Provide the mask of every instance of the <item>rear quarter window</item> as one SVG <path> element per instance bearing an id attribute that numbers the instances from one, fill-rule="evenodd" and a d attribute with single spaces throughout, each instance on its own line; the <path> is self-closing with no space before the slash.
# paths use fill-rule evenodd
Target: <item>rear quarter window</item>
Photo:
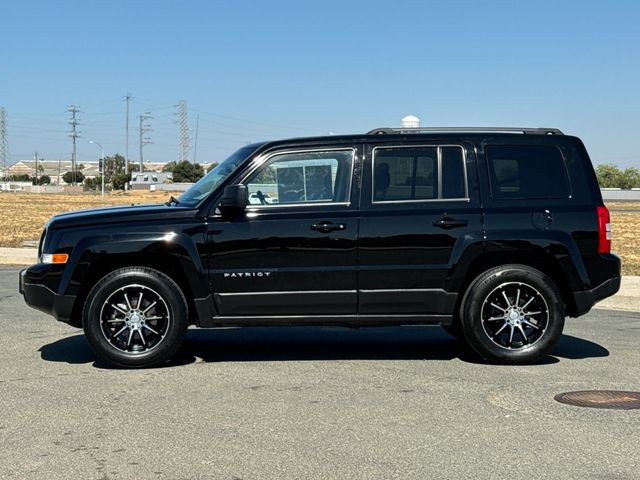
<path id="1" fill-rule="evenodd" d="M 486 151 L 492 197 L 498 199 L 566 198 L 570 196 L 570 191 L 564 159 L 559 149 L 553 146 L 507 146 L 487 146 Z"/>

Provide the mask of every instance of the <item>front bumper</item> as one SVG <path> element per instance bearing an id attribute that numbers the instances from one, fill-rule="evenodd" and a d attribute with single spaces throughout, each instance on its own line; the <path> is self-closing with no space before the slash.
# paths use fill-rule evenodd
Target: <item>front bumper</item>
<path id="1" fill-rule="evenodd" d="M 76 297 L 68 295 L 60 295 L 41 283 L 37 283 L 33 282 L 31 269 L 39 266 L 35 266 L 20 271 L 19 276 L 19 292 L 22 294 L 27 305 L 50 315 L 51 315 L 59 321 L 72 324 L 71 316 Z"/>

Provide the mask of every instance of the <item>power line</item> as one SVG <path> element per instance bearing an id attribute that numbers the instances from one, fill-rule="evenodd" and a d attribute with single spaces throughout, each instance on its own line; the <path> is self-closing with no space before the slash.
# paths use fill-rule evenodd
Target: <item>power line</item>
<path id="1" fill-rule="evenodd" d="M 68 123 L 73 128 L 69 135 L 72 139 L 73 144 L 72 159 L 72 185 L 76 185 L 76 164 L 77 150 L 76 141 L 80 136 L 80 135 L 77 129 L 79 122 L 77 116 L 80 111 L 78 106 L 74 105 L 70 105 L 66 110 L 72 115 Z"/>

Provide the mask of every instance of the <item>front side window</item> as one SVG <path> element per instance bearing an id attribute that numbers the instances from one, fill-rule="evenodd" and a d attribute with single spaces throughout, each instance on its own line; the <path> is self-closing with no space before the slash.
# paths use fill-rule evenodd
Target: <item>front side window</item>
<path id="1" fill-rule="evenodd" d="M 257 150 L 258 145 L 252 145 L 240 148 L 218 165 L 181 195 L 178 200 L 181 204 L 190 205 L 195 205 L 203 200 L 220 186 L 229 176 L 233 174 L 240 165 L 252 154 Z"/>
<path id="2" fill-rule="evenodd" d="M 354 152 L 351 148 L 341 150 L 288 152 L 274 155 L 249 176 L 244 183 L 248 186 L 249 198 L 249 203 L 253 205 L 280 205 L 326 203 L 345 203 L 349 201 L 352 169 L 354 160 Z"/>
<path id="3" fill-rule="evenodd" d="M 453 146 L 427 146 L 423 147 L 378 147 L 374 149 L 373 160 L 373 202 L 380 202 L 425 201 L 430 200 L 457 199 L 463 199 L 467 198 L 466 187 L 466 181 L 463 152 L 461 147 Z"/>
<path id="4" fill-rule="evenodd" d="M 492 197 L 499 199 L 567 198 L 569 194 L 569 185 L 564 160 L 558 148 L 551 146 L 501 146 L 488 146 L 486 152 L 487 156 Z"/>

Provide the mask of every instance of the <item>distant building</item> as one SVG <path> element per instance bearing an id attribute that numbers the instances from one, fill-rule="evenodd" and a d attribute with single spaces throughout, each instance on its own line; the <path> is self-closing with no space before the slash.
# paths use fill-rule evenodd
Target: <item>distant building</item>
<path id="1" fill-rule="evenodd" d="M 173 178 L 173 174 L 170 172 L 146 171 L 142 173 L 136 172 L 132 173 L 132 178 L 130 184 L 132 190 L 149 190 L 153 184 L 154 185 L 162 184 L 171 182 Z"/>
<path id="2" fill-rule="evenodd" d="M 45 175 L 50 176 L 52 184 L 64 183 L 62 177 L 66 172 L 71 170 L 71 161 L 45 160 L 37 162 L 38 168 L 38 177 Z M 6 172 L 7 176 L 28 175 L 31 177 L 36 177 L 36 162 L 33 160 L 21 160 L 9 167 L 8 167 Z"/>

